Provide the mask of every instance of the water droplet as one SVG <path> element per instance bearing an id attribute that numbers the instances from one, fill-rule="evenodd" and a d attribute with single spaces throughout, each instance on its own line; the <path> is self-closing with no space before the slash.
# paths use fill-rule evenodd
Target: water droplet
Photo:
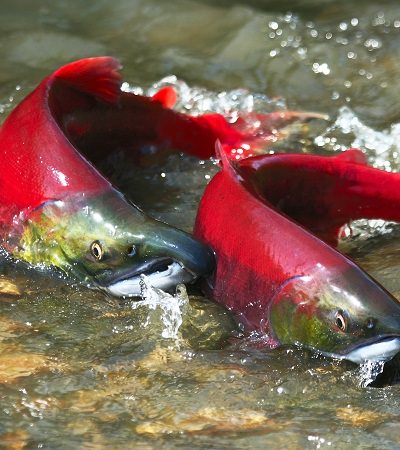
<path id="1" fill-rule="evenodd" d="M 269 27 L 273 30 L 277 30 L 279 26 L 277 22 L 273 21 L 269 22 Z"/>
<path id="2" fill-rule="evenodd" d="M 371 39 L 367 39 L 364 43 L 364 46 L 370 50 L 374 50 L 380 48 L 381 48 L 382 44 L 380 40 L 372 38 L 369 38 Z"/>

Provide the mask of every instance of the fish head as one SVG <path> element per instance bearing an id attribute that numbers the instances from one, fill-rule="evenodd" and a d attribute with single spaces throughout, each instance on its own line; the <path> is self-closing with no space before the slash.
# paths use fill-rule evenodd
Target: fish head
<path id="1" fill-rule="evenodd" d="M 84 195 L 57 201 L 47 202 L 30 214 L 29 220 L 24 220 L 22 236 L 15 256 L 36 265 L 50 265 L 56 267 L 93 287 L 97 287 L 114 296 L 123 297 L 132 297 L 141 295 L 141 274 L 146 275 L 153 286 L 157 288 L 167 290 L 181 283 L 191 283 L 199 277 L 209 275 L 214 268 L 214 255 L 210 248 L 201 243 L 188 234 L 164 223 L 151 218 L 129 202 L 117 191 L 111 191 L 91 198 Z"/>
<path id="2" fill-rule="evenodd" d="M 275 296 L 270 308 L 269 315 L 271 332 L 280 343 L 305 347 L 327 356 L 339 359 L 344 359 L 360 364 L 369 361 L 387 361 L 400 351 L 400 303 L 360 269 L 352 263 L 343 270 L 331 270 L 321 267 L 312 275 L 293 277 L 284 284 Z"/>

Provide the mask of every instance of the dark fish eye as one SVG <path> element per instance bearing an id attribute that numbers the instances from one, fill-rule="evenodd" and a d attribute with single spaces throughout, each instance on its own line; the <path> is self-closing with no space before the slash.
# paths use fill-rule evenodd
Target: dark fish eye
<path id="1" fill-rule="evenodd" d="M 376 319 L 375 319 L 371 317 L 369 318 L 367 318 L 366 323 L 367 328 L 369 329 L 373 329 L 375 327 L 376 323 Z"/>
<path id="2" fill-rule="evenodd" d="M 102 260 L 104 255 L 104 251 L 100 242 L 96 240 L 97 241 L 92 242 L 90 248 L 91 253 L 94 258 L 99 261 L 101 261 Z"/>
<path id="3" fill-rule="evenodd" d="M 127 255 L 130 257 L 132 257 L 136 255 L 137 251 L 136 246 L 132 244 L 132 245 L 129 246 L 127 251 Z"/>
<path id="4" fill-rule="evenodd" d="M 347 321 L 345 316 L 342 310 L 338 310 L 335 315 L 335 323 L 338 328 L 342 331 L 345 332 L 347 328 Z"/>

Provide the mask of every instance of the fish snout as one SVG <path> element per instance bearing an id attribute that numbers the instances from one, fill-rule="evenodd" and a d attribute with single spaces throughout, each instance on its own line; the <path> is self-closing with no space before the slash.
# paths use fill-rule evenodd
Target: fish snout
<path id="1" fill-rule="evenodd" d="M 270 307 L 270 331 L 281 344 L 296 345 L 312 349 L 323 355 L 339 359 L 345 359 L 358 364 L 368 361 L 387 361 L 400 352 L 400 303 L 362 270 L 354 266 L 349 266 L 344 270 L 324 270 L 320 273 L 316 272 L 305 276 L 294 277 L 288 280 L 279 288 Z"/>
<path id="2" fill-rule="evenodd" d="M 214 253 L 212 249 L 189 234 L 183 231 L 164 224 L 160 222 L 153 232 L 149 236 L 145 244 L 145 250 L 147 254 L 156 257 L 165 257 L 170 258 L 177 263 L 184 269 L 192 275 L 193 280 L 202 277 L 208 276 L 214 271 L 216 263 Z"/>
<path id="3" fill-rule="evenodd" d="M 215 269 L 215 260 L 213 251 L 190 235 L 160 222 L 155 222 L 143 233 L 136 261 L 123 271 L 117 271 L 107 283 L 103 284 L 103 288 L 113 296 L 122 297 L 136 297 L 142 295 L 142 281 L 144 275 L 149 284 L 156 288 L 168 291 L 183 283 L 192 283 L 199 278 L 209 275 Z"/>

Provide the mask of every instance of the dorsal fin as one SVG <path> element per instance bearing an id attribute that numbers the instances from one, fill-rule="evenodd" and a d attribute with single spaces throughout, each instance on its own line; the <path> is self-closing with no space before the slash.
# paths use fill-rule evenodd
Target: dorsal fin
<path id="1" fill-rule="evenodd" d="M 170 109 L 174 107 L 177 101 L 177 93 L 175 89 L 173 87 L 169 86 L 165 86 L 159 90 L 152 96 L 152 100 L 156 101 L 160 103 L 166 108 Z"/>
<path id="2" fill-rule="evenodd" d="M 238 173 L 235 169 L 234 165 L 234 161 L 230 160 L 219 139 L 217 139 L 215 143 L 215 152 L 216 158 L 220 160 L 220 164 L 222 168 L 222 170 L 228 173 L 232 176 L 236 178 L 240 177 Z"/>
<path id="3" fill-rule="evenodd" d="M 112 103 L 116 102 L 120 94 L 121 78 L 119 71 L 122 67 L 119 61 L 115 58 L 104 56 L 106 57 L 98 57 L 82 59 L 62 67 L 53 74 L 54 79 L 62 80 L 72 87 L 76 87 L 78 90 L 94 96 L 104 101 Z"/>
<path id="4" fill-rule="evenodd" d="M 349 162 L 366 165 L 368 164 L 367 157 L 360 149 L 356 148 L 351 148 L 335 156 L 336 159 Z"/>

